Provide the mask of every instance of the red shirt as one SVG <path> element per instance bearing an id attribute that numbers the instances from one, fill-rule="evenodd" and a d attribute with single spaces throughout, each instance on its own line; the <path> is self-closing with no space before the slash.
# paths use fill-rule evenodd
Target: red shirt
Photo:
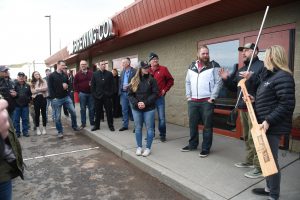
<path id="1" fill-rule="evenodd" d="M 197 61 L 198 69 L 199 73 L 202 69 L 203 67 L 203 64 L 199 61 Z"/>
<path id="2" fill-rule="evenodd" d="M 88 70 L 86 74 L 81 71 L 77 72 L 74 78 L 74 82 L 73 87 L 74 85 L 74 91 L 79 92 L 88 93 L 92 92 L 90 90 L 91 86 L 90 85 L 93 74 L 94 73 L 90 70 Z"/>
<path id="3" fill-rule="evenodd" d="M 158 85 L 159 91 L 159 96 L 162 96 L 162 91 L 164 90 L 166 95 L 166 93 L 174 84 L 174 79 L 168 70 L 168 68 L 164 66 L 159 65 L 156 69 L 156 70 L 153 71 L 151 67 L 150 67 L 149 71 L 152 76 L 156 79 Z"/>

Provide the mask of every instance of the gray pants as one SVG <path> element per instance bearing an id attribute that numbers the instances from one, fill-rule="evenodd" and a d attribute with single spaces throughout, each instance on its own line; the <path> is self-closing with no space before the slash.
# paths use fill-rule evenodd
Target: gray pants
<path id="1" fill-rule="evenodd" d="M 273 155 L 278 171 L 279 172 L 270 176 L 266 177 L 266 185 L 268 189 L 269 187 L 270 192 L 269 196 L 277 200 L 278 199 L 279 199 L 280 190 L 280 186 L 281 176 L 280 169 L 278 163 L 278 151 L 280 140 L 281 135 L 267 135 L 267 138 Z"/>

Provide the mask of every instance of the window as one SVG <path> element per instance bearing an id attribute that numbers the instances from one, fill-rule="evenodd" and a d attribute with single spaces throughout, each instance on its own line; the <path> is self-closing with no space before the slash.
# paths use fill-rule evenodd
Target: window
<path id="1" fill-rule="evenodd" d="M 237 50 L 239 46 L 239 40 L 231 40 L 233 41 L 228 41 L 212 44 L 207 45 L 209 49 L 210 53 L 210 56 L 211 60 L 214 60 L 219 63 L 221 67 L 223 67 L 227 70 L 229 70 L 230 74 L 236 72 L 238 66 L 239 54 Z M 230 91 L 225 87 L 223 87 L 220 91 L 218 99 L 216 99 L 216 105 L 220 107 L 229 106 L 227 105 L 233 106 L 235 103 L 236 96 L 236 92 L 232 92 Z"/>

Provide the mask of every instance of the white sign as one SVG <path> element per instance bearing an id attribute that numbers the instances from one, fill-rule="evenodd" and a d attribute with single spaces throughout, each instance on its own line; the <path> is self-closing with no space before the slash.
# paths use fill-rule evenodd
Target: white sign
<path id="1" fill-rule="evenodd" d="M 112 21 L 111 19 L 108 19 L 106 20 L 96 27 L 91 29 L 87 32 L 82 35 L 79 39 L 73 41 L 71 45 L 73 46 L 70 48 L 68 48 L 69 54 L 73 54 L 78 52 L 89 47 L 97 42 L 103 41 L 113 37 L 114 35 Z"/>

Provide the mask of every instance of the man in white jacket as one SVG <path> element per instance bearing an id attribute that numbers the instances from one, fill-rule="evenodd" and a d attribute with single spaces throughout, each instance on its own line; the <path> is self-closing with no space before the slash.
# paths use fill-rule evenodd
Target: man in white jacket
<path id="1" fill-rule="evenodd" d="M 220 65 L 214 61 L 210 61 L 209 50 L 207 46 L 200 46 L 198 52 L 198 60 L 192 63 L 189 67 L 186 77 L 186 97 L 188 101 L 189 126 L 190 128 L 190 137 L 189 144 L 181 149 L 182 152 L 186 152 L 196 150 L 199 143 L 199 137 L 198 124 L 201 120 L 204 126 L 203 133 L 203 138 L 202 147 L 199 156 L 204 157 L 208 156 L 210 149 L 212 145 L 213 133 L 212 131 L 213 127 L 213 122 L 214 102 L 217 97 L 222 86 L 222 82 L 217 72 L 220 70 Z"/>

